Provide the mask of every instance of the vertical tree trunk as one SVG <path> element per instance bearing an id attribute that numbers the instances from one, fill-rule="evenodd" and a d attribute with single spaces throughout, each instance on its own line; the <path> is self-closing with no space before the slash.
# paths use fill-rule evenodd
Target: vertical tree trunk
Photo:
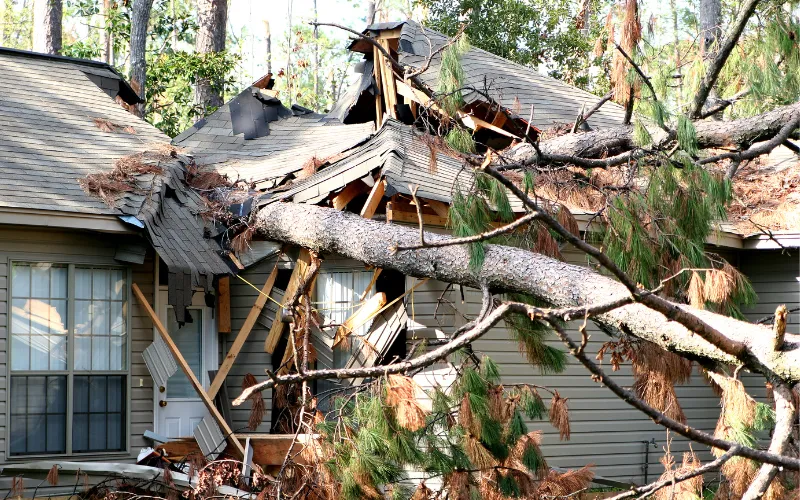
<path id="1" fill-rule="evenodd" d="M 227 15 L 228 4 L 227 0 L 198 0 L 197 4 L 198 12 L 198 30 L 195 49 L 198 54 L 205 54 L 218 53 L 225 50 Z M 198 118 L 205 116 L 209 110 L 223 105 L 222 86 L 222 79 L 198 78 L 195 90 L 195 102 Z"/>
<path id="2" fill-rule="evenodd" d="M 675 75 L 677 79 L 678 90 L 676 102 L 679 108 L 681 107 L 683 84 L 679 39 L 679 35 L 678 12 L 676 4 L 676 0 L 670 0 L 670 4 L 672 20 L 674 51 Z"/>
<path id="3" fill-rule="evenodd" d="M 700 0 L 699 9 L 699 18 L 701 33 L 701 47 L 704 61 L 713 58 L 722 37 L 722 29 L 721 0 Z M 712 88 L 706 101 L 706 106 L 714 106 L 720 101 L 715 88 Z M 721 121 L 723 113 L 718 113 L 711 118 Z"/>
<path id="4" fill-rule="evenodd" d="M 272 74 L 272 61 L 271 38 L 271 33 L 270 24 L 268 20 L 264 20 L 265 33 L 266 55 L 266 72 Z"/>
<path id="5" fill-rule="evenodd" d="M 133 0 L 131 10 L 130 59 L 130 83 L 132 87 L 143 100 L 146 96 L 145 90 L 146 76 L 146 53 L 147 33 L 150 15 L 153 3 L 153 0 Z M 144 102 L 133 107 L 133 112 L 139 116 L 144 116 Z"/>
<path id="6" fill-rule="evenodd" d="M 314 86 L 313 90 L 314 96 L 314 110 L 319 111 L 320 92 L 319 91 L 319 37 L 318 26 L 315 24 L 313 28 L 314 46 L 314 73 L 313 78 Z M 313 0 L 314 19 L 314 23 L 318 22 L 317 0 Z"/>
<path id="7" fill-rule="evenodd" d="M 109 18 L 111 10 L 111 0 L 103 0 L 100 8 L 100 12 L 102 19 L 102 25 L 101 38 L 103 47 L 104 61 L 109 64 L 114 65 L 113 40 L 113 36 L 109 29 L 110 24 L 109 22 Z"/>
<path id="8" fill-rule="evenodd" d="M 34 27 L 33 40 L 33 51 L 50 54 L 60 54 L 62 47 L 62 17 L 63 11 L 62 0 L 35 0 L 33 12 L 33 23 Z"/>
<path id="9" fill-rule="evenodd" d="M 367 2 L 367 14 L 366 21 L 367 25 L 371 25 L 375 22 L 376 6 L 376 2 L 373 0 Z"/>

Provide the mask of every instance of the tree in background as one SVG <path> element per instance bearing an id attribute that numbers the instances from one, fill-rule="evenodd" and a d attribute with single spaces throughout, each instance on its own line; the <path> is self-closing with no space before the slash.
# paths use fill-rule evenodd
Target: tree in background
<path id="1" fill-rule="evenodd" d="M 146 84 L 147 68 L 146 59 L 147 35 L 151 12 L 154 0 L 133 0 L 131 5 L 130 26 L 130 47 L 129 51 L 130 61 L 130 68 L 129 77 L 131 86 L 146 103 Z M 141 103 L 134 106 L 134 112 L 139 116 L 145 116 L 145 104 Z"/>
<path id="2" fill-rule="evenodd" d="M 198 26 L 195 48 L 196 55 L 204 59 L 213 59 L 225 51 L 226 43 L 226 28 L 227 22 L 228 0 L 197 0 Z M 224 75 L 220 78 L 217 72 L 210 77 L 197 75 L 195 83 L 195 102 L 197 116 L 201 118 L 223 104 Z"/>
<path id="3" fill-rule="evenodd" d="M 33 11 L 33 51 L 38 52 L 52 54 L 60 54 L 62 47 L 62 27 L 63 7 L 62 0 L 35 0 Z"/>

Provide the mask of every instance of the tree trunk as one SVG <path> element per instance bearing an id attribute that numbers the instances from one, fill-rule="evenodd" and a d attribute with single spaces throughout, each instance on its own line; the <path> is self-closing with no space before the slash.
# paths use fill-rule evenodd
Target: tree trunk
<path id="1" fill-rule="evenodd" d="M 133 0 L 131 10 L 130 59 L 130 83 L 132 87 L 143 100 L 146 98 L 146 56 L 147 34 L 150 15 L 153 3 L 153 0 Z M 141 103 L 136 105 L 132 108 L 134 113 L 138 116 L 143 117 L 145 112 L 145 104 Z"/>
<path id="2" fill-rule="evenodd" d="M 320 99 L 319 86 L 319 36 L 318 27 L 316 24 L 318 21 L 317 0 L 313 0 L 314 24 L 313 30 L 314 44 L 314 67 L 313 84 L 314 106 L 314 111 L 319 111 L 319 103 Z"/>
<path id="3" fill-rule="evenodd" d="M 60 54 L 62 47 L 62 19 L 63 9 L 62 0 L 35 0 L 33 11 L 33 51 L 42 53 L 53 54 Z"/>
<path id="4" fill-rule="evenodd" d="M 271 38 L 271 33 L 270 24 L 268 20 L 264 20 L 265 35 L 266 55 L 266 72 L 270 75 L 272 72 L 272 61 Z"/>
<path id="5" fill-rule="evenodd" d="M 418 244 L 419 233 L 415 228 L 364 219 L 354 214 L 311 205 L 277 202 L 263 207 L 257 215 L 256 230 L 268 239 L 296 245 L 327 253 L 335 253 L 379 268 L 396 270 L 413 277 L 426 278 L 478 288 L 483 282 L 496 292 L 509 291 L 525 293 L 559 307 L 574 307 L 608 302 L 628 295 L 627 289 L 621 284 L 586 267 L 573 265 L 521 249 L 487 244 L 484 264 L 477 273 L 469 268 L 469 249 L 462 245 L 393 253 L 393 247 Z M 653 342 L 668 350 L 690 358 L 714 363 L 739 364 L 737 360 L 679 324 L 640 304 L 632 304 L 595 318 L 602 328 L 622 332 Z M 785 350 L 776 353 L 772 348 L 771 329 L 679 304 L 720 332 L 726 338 L 744 345 L 749 368 L 765 373 L 771 372 L 788 383 L 800 382 L 800 344 L 787 341 Z M 426 241 L 442 240 L 450 237 L 426 233 Z"/>
<path id="6" fill-rule="evenodd" d="M 111 5 L 110 4 L 110 0 L 103 0 L 100 8 L 100 12 L 102 19 L 101 44 L 103 47 L 103 53 L 105 62 L 113 65 L 114 60 L 113 49 L 113 37 L 109 30 L 108 31 L 109 25 L 108 18 L 110 14 Z"/>
<path id="7" fill-rule="evenodd" d="M 376 2 L 373 0 L 367 1 L 367 11 L 366 24 L 369 26 L 375 22 L 376 6 Z"/>
<path id="8" fill-rule="evenodd" d="M 195 49 L 198 54 L 207 54 L 223 52 L 225 48 L 228 0 L 198 0 L 197 4 L 198 12 L 198 30 Z M 195 90 L 195 104 L 197 108 L 197 117 L 201 118 L 213 109 L 224 104 L 222 92 L 222 78 L 213 80 L 209 78 L 198 78 Z"/>
<path id="9" fill-rule="evenodd" d="M 721 0 L 700 0 L 699 9 L 699 20 L 700 24 L 703 55 L 705 60 L 713 55 L 713 49 L 720 42 L 722 35 L 722 29 L 721 25 L 722 19 L 721 4 Z"/>

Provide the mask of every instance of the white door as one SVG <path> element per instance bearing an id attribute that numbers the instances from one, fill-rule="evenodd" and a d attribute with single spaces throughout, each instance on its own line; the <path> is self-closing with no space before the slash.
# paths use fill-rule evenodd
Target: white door
<path id="1" fill-rule="evenodd" d="M 166 305 L 167 292 L 163 289 L 159 295 L 159 315 L 168 332 L 195 375 L 207 390 L 210 384 L 208 370 L 217 368 L 217 351 L 216 332 L 210 308 L 205 305 L 202 292 L 195 292 L 192 305 L 187 311 L 187 315 L 193 320 L 179 327 L 171 306 Z M 169 438 L 188 437 L 193 435 L 194 427 L 209 413 L 180 367 L 175 374 L 168 379 L 165 389 L 155 388 L 156 433 Z"/>

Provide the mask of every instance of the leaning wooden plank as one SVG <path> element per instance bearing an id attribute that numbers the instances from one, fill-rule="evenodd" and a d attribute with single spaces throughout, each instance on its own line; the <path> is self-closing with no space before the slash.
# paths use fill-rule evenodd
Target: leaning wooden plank
<path id="1" fill-rule="evenodd" d="M 360 295 L 359 300 L 362 301 L 365 299 L 369 292 L 375 284 L 382 271 L 382 268 L 376 268 L 370 281 L 364 292 Z"/>
<path id="2" fill-rule="evenodd" d="M 294 296 L 303 280 L 310 265 L 311 259 L 310 252 L 304 248 L 301 250 L 286 290 L 284 294 L 284 300 L 290 300 Z M 279 310 L 275 317 L 265 342 L 265 352 L 272 355 L 282 335 L 285 326 L 281 318 L 282 314 Z"/>
<path id="3" fill-rule="evenodd" d="M 230 276 L 224 276 L 219 279 L 217 288 L 218 290 L 218 309 L 217 313 L 218 325 L 218 332 L 223 333 L 229 333 L 232 331 L 231 324 L 231 308 L 230 285 Z"/>
<path id="4" fill-rule="evenodd" d="M 377 47 L 373 47 L 373 66 L 374 78 L 376 82 L 376 86 L 379 91 L 375 96 L 376 114 L 376 123 L 380 126 L 383 122 L 382 93 L 382 88 L 380 63 L 382 55 L 380 53 Z"/>
<path id="5" fill-rule="evenodd" d="M 385 179 L 379 179 L 374 185 L 364 205 L 360 214 L 363 218 L 371 219 L 374 215 L 382 199 L 385 192 Z"/>
<path id="6" fill-rule="evenodd" d="M 447 204 L 440 201 L 426 199 L 425 201 L 440 217 L 444 218 L 448 218 L 449 214 L 449 207 Z"/>
<path id="7" fill-rule="evenodd" d="M 262 310 L 266 303 L 274 285 L 278 272 L 278 263 L 281 257 L 278 257 L 274 266 L 263 287 L 249 313 L 236 338 L 212 382 L 208 392 L 210 398 L 214 398 L 225 380 L 228 374 L 233 366 L 238 355 L 245 343 Z"/>
<path id="8" fill-rule="evenodd" d="M 244 456 L 244 450 L 240 443 L 234 438 L 232 431 L 216 407 L 213 401 L 208 395 L 201 384 L 196 377 L 185 359 L 145 297 L 136 283 L 132 283 L 132 289 L 134 294 L 142 307 L 150 318 L 153 324 L 170 350 L 176 361 L 199 396 L 209 413 L 219 426 L 226 439 L 234 448 L 238 453 L 240 458 Z"/>
<path id="9" fill-rule="evenodd" d="M 386 304 L 386 296 L 384 292 L 379 292 L 372 297 L 367 301 L 355 312 L 342 323 L 337 329 L 334 339 L 333 346 L 335 347 L 353 331 L 366 322 Z"/>

